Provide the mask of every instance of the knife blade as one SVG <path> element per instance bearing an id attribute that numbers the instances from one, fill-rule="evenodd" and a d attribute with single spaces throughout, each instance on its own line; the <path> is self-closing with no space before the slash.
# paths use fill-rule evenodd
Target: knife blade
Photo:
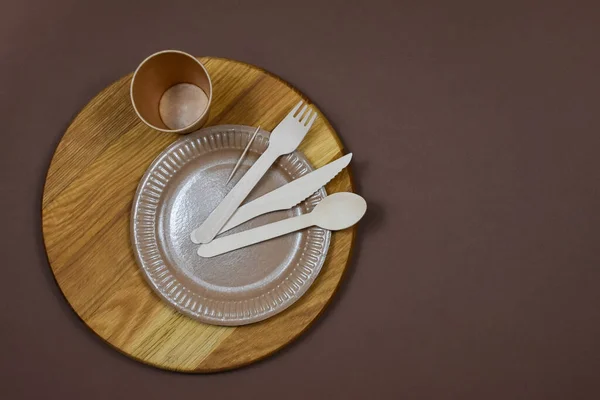
<path id="1" fill-rule="evenodd" d="M 238 208 L 226 224 L 219 233 L 222 233 L 260 215 L 275 211 L 288 209 L 301 202 L 310 196 L 331 180 L 348 165 L 352 157 L 352 152 L 285 185 L 270 192 Z"/>

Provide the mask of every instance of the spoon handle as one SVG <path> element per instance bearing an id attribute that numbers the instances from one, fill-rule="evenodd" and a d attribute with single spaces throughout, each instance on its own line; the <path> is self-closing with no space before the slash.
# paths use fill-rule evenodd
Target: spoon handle
<path id="1" fill-rule="evenodd" d="M 309 213 L 265 225 L 252 229 L 213 240 L 209 243 L 200 245 L 197 252 L 200 257 L 212 257 L 218 255 L 264 241 L 296 231 L 309 227 L 314 225 L 310 213 Z"/>

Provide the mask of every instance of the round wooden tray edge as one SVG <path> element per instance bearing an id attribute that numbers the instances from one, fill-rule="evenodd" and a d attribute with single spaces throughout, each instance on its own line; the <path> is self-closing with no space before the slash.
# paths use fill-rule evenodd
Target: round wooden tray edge
<path id="1" fill-rule="evenodd" d="M 245 65 L 252 68 L 259 70 L 277 80 L 288 87 L 303 99 L 311 104 L 314 104 L 319 109 L 322 119 L 329 129 L 337 133 L 337 131 L 323 112 L 318 103 L 311 100 L 294 85 L 284 80 L 277 75 L 262 67 L 242 61 L 231 59 L 226 57 L 214 56 L 196 56 L 196 58 L 201 59 L 203 58 L 218 59 Z M 340 137 L 336 133 L 335 139 L 342 150 L 346 149 Z M 355 191 L 354 182 L 351 174 L 350 178 L 353 192 Z M 350 165 L 345 168 L 350 168 Z M 206 126 L 212 126 L 211 124 Z M 118 82 L 116 81 L 112 83 Z"/>

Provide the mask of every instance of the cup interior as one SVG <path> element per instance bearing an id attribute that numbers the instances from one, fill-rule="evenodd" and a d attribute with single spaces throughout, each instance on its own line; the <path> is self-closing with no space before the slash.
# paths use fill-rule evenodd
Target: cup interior
<path id="1" fill-rule="evenodd" d="M 168 51 L 155 54 L 143 61 L 135 72 L 131 86 L 131 92 L 132 102 L 137 113 L 147 124 L 158 130 L 175 132 L 186 129 L 204 117 L 207 111 L 211 100 L 212 90 L 210 79 L 202 64 L 194 57 L 188 54 L 176 51 Z"/>

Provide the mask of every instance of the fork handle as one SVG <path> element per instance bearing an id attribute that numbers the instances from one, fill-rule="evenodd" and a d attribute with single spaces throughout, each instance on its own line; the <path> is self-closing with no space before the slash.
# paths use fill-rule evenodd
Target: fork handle
<path id="1" fill-rule="evenodd" d="M 197 244 L 210 242 L 217 234 L 226 223 L 267 171 L 280 155 L 269 146 L 267 149 L 258 159 L 220 203 L 212 212 L 199 228 L 196 228 L 191 234 L 192 241 Z"/>

